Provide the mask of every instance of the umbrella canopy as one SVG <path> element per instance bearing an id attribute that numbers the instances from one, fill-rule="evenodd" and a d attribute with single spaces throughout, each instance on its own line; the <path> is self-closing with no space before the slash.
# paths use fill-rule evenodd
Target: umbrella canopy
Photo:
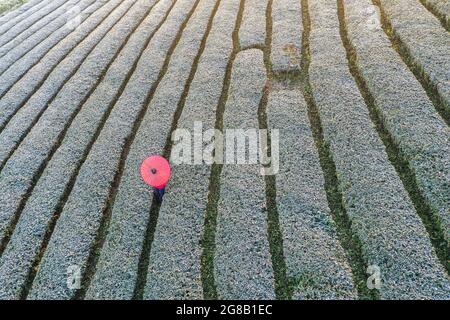
<path id="1" fill-rule="evenodd" d="M 171 170 L 169 162 L 162 156 L 155 155 L 147 158 L 143 161 L 140 168 L 140 172 L 141 176 L 145 183 L 158 189 L 164 188 L 170 178 L 171 174 Z"/>

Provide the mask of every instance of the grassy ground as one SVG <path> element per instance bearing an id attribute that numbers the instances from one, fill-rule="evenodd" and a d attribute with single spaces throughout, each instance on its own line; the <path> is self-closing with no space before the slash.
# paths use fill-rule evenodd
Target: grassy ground
<path id="1" fill-rule="evenodd" d="M 14 8 L 27 2 L 27 0 L 0 0 L 0 14 L 2 14 Z"/>

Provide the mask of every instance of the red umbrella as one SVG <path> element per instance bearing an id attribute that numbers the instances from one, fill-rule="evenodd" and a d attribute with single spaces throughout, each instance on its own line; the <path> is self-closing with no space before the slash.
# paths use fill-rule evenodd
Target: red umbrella
<path id="1" fill-rule="evenodd" d="M 155 155 L 147 158 L 143 161 L 140 168 L 140 172 L 141 176 L 145 183 L 157 189 L 164 189 L 171 175 L 171 170 L 169 162 L 162 156 Z"/>

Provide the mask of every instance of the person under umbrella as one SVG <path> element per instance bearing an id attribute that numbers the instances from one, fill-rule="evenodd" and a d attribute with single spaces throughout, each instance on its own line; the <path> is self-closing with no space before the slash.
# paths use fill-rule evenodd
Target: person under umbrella
<path id="1" fill-rule="evenodd" d="M 169 162 L 163 157 L 158 155 L 154 155 L 145 159 L 142 163 L 140 169 L 141 176 L 144 182 L 154 188 L 154 194 L 158 203 L 161 203 L 165 192 L 165 188 L 170 178 L 171 174 L 171 170 Z"/>

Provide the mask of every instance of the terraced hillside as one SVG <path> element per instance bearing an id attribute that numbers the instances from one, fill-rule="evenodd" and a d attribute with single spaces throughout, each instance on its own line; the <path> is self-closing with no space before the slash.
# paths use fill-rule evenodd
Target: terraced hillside
<path id="1" fill-rule="evenodd" d="M 450 1 L 444 0 L 32 0 L 0 17 L 0 299 L 450 299 Z M 151 153 L 170 157 L 176 144 L 171 138 L 176 129 L 192 130 L 200 120 L 204 129 L 268 129 L 279 132 L 279 145 L 267 144 L 270 156 L 279 155 L 279 171 L 273 175 L 261 175 L 260 164 L 231 165 L 218 163 L 172 164 L 172 176 L 161 204 L 154 200 L 152 190 L 140 178 L 139 165 Z"/>

